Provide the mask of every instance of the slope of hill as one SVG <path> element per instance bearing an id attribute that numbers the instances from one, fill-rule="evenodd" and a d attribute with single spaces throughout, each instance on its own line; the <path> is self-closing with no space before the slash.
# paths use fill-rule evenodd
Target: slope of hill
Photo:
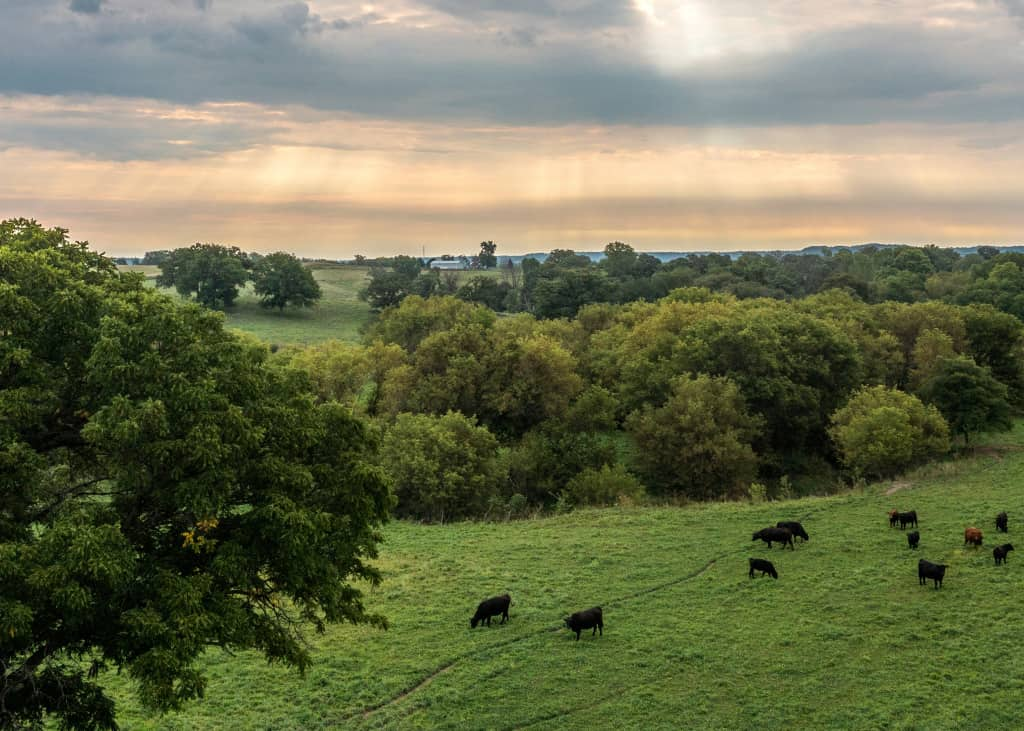
<path id="1" fill-rule="evenodd" d="M 513 523 L 434 526 L 391 524 L 380 562 L 387 580 L 369 596 L 369 605 L 391 618 L 390 631 L 340 626 L 314 639 L 316 663 L 304 678 L 268 665 L 255 655 L 208 654 L 210 682 L 205 699 L 162 719 L 148 718 L 136 707 L 125 680 L 114 677 L 124 729 L 249 728 L 681 728 L 826 727 L 859 728 L 1013 728 L 1024 723 L 1018 697 L 1024 682 L 1024 626 L 1017 615 L 1024 582 L 1024 555 L 1011 553 L 1007 566 L 995 567 L 990 549 L 1024 530 L 1024 427 L 962 461 L 934 465 L 895 485 L 888 483 L 838 496 L 755 505 L 723 503 L 684 507 L 606 509 Z M 752 531 L 784 519 L 803 520 L 811 539 L 786 552 L 751 542 Z M 510 624 L 469 630 L 469 620 L 479 600 L 507 591 L 514 597 Z M 575 640 L 559 623 L 565 613 L 594 605 L 605 608 L 605 635 Z M 909 551 L 904 531 L 889 527 L 885 511 L 916 509 L 920 517 L 921 550 Z M 916 564 L 919 557 L 949 564 L 943 589 L 918 586 Z M 780 572 L 779 580 L 746 577 L 748 556 L 771 557 Z M 974 524 L 985 532 L 984 548 L 963 547 L 963 529 Z M 993 518 L 1001 509 L 1010 513 L 1010 534 L 995 534 Z"/>

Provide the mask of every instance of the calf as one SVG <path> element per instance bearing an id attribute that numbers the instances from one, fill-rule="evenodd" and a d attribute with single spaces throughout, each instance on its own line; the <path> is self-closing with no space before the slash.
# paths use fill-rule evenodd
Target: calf
<path id="1" fill-rule="evenodd" d="M 914 527 L 918 526 L 916 510 L 902 513 L 898 513 L 897 516 L 901 529 L 905 529 L 907 525 L 911 525 Z"/>
<path id="2" fill-rule="evenodd" d="M 919 585 L 926 585 L 928 579 L 933 579 L 936 590 L 941 587 L 947 565 L 935 564 L 922 559 L 918 563 Z"/>
<path id="3" fill-rule="evenodd" d="M 1014 550 L 1014 547 L 1009 543 L 993 548 L 993 555 L 997 566 L 1001 563 L 1005 564 L 1008 552 Z"/>
<path id="4" fill-rule="evenodd" d="M 776 527 L 788 529 L 794 537 L 800 537 L 804 542 L 810 539 L 800 522 L 792 521 L 781 521 L 776 524 Z"/>
<path id="5" fill-rule="evenodd" d="M 899 513 L 896 509 L 888 511 L 888 514 L 890 527 L 894 527 L 897 525 Z"/>
<path id="6" fill-rule="evenodd" d="M 920 535 L 918 531 L 913 531 L 909 533 L 908 532 L 907 536 L 909 548 L 913 549 L 917 549 L 919 543 Z"/>
<path id="7" fill-rule="evenodd" d="M 787 543 L 791 549 L 795 550 L 793 542 L 792 534 L 787 528 L 771 527 L 767 527 L 754 533 L 752 537 L 752 541 L 763 540 L 767 545 L 770 550 L 772 542 L 777 542 L 782 544 L 784 549 Z"/>
<path id="8" fill-rule="evenodd" d="M 983 542 L 983 536 L 982 531 L 974 527 L 970 527 L 964 530 L 964 545 L 971 544 L 975 546 L 981 546 Z"/>
<path id="9" fill-rule="evenodd" d="M 487 599 L 481 602 L 470 622 L 471 628 L 475 628 L 478 623 L 486 623 L 489 627 L 491 624 L 491 617 L 501 615 L 502 619 L 501 624 L 509 620 L 509 609 L 511 602 L 510 595 L 506 594 Z"/>
<path id="10" fill-rule="evenodd" d="M 754 571 L 760 571 L 762 576 L 769 575 L 774 579 L 778 579 L 778 574 L 772 563 L 768 560 L 756 558 L 749 558 L 749 570 L 748 574 L 749 578 L 754 578 Z"/>
<path id="11" fill-rule="evenodd" d="M 576 612 L 564 619 L 565 626 L 576 633 L 576 640 L 579 641 L 581 632 L 583 629 L 593 628 L 592 636 L 599 631 L 603 637 L 603 617 L 601 607 L 594 607 L 583 611 Z"/>
<path id="12" fill-rule="evenodd" d="M 1004 533 L 1008 532 L 1008 517 L 1006 512 L 1002 512 L 996 516 L 995 523 L 998 531 Z"/>

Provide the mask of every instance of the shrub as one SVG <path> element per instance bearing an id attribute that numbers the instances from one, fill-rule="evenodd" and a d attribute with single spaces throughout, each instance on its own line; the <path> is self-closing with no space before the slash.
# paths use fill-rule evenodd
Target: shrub
<path id="1" fill-rule="evenodd" d="M 382 464 L 393 479 L 397 505 L 395 513 L 400 516 L 440 522 L 483 515 L 494 496 L 500 493 L 507 481 L 507 467 L 500 455 L 498 441 L 485 427 L 477 426 L 475 420 L 455 411 L 441 416 L 401 413 L 383 439 L 381 450 Z"/>
<path id="2" fill-rule="evenodd" d="M 614 505 L 624 499 L 635 502 L 643 499 L 645 491 L 639 480 L 619 465 L 611 466 L 605 465 L 600 470 L 588 469 L 583 470 L 568 482 L 564 492 L 574 505 Z"/>
<path id="3" fill-rule="evenodd" d="M 926 406 L 915 396 L 882 386 L 866 387 L 856 393 L 845 406 L 835 412 L 829 432 L 839 451 L 843 464 L 857 477 L 879 478 L 889 476 L 947 452 L 949 448 L 949 428 L 939 411 L 934 406 Z"/>

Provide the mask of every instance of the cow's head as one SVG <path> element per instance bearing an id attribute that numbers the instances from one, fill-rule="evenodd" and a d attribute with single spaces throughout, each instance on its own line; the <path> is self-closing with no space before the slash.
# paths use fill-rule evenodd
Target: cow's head
<path id="1" fill-rule="evenodd" d="M 471 629 L 476 627 L 479 621 L 478 617 L 474 616 L 475 617 L 471 618 L 470 623 Z"/>

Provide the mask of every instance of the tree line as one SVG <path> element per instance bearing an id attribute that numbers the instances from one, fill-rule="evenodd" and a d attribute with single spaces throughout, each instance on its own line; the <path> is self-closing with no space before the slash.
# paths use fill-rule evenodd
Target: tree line
<path id="1" fill-rule="evenodd" d="M 306 371 L 321 399 L 342 402 L 374 423 L 382 438 L 381 465 L 394 479 L 398 515 L 434 521 L 513 513 L 526 508 L 605 503 L 643 498 L 701 500 L 744 497 L 755 483 L 771 494 L 813 489 L 842 480 L 884 477 L 942 455 L 980 431 L 1009 428 L 1011 414 L 1024 404 L 1024 324 L 988 304 L 865 302 L 844 288 L 797 299 L 741 298 L 696 287 L 681 287 L 656 302 L 584 304 L 573 318 L 540 319 L 528 313 L 498 316 L 492 309 L 454 297 L 410 295 L 378 315 L 361 344 L 334 342 L 280 350 L 274 357 Z"/>
<path id="2" fill-rule="evenodd" d="M 395 305 L 411 293 L 425 297 L 449 295 L 503 312 L 528 312 L 540 318 L 572 317 L 587 304 L 659 300 L 680 287 L 702 287 L 741 298 L 797 299 L 833 289 L 843 289 L 866 303 L 938 301 L 961 305 L 987 304 L 1024 320 L 1024 254 L 1000 251 L 994 247 L 980 246 L 976 252 L 962 257 L 957 251 L 933 246 L 869 246 L 856 250 L 823 248 L 822 253 L 746 253 L 736 258 L 723 254 L 691 254 L 665 262 L 649 254 L 639 253 L 626 243 L 609 242 L 600 261 L 564 248 L 551 251 L 543 262 L 528 257 L 517 267 L 508 262 L 500 268 L 501 277 L 479 275 L 447 279 L 438 273 L 421 269 L 419 260 L 409 257 L 372 271 L 366 297 L 376 310 Z"/>

